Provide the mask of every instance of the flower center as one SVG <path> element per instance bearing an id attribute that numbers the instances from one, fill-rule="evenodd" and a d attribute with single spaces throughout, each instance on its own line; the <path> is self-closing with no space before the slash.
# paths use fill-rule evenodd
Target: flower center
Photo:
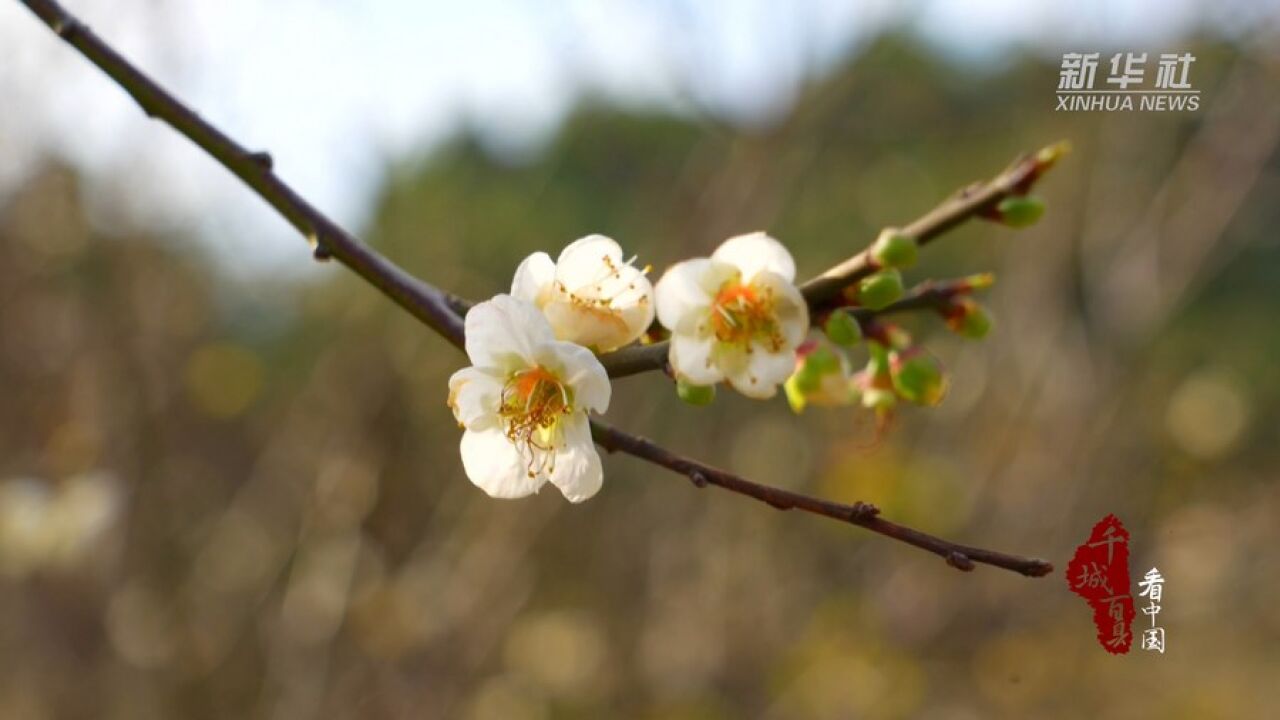
<path id="1" fill-rule="evenodd" d="M 544 471 L 549 472 L 554 469 L 554 451 L 555 432 L 560 418 L 573 412 L 571 391 L 559 381 L 555 375 L 540 366 L 515 373 L 509 378 L 502 391 L 499 412 L 507 436 L 526 458 L 529 477 L 533 477 Z"/>
<path id="2" fill-rule="evenodd" d="M 743 345 L 749 349 L 751 341 L 762 342 L 775 352 L 783 347 L 784 341 L 775 317 L 775 302 L 771 291 L 767 288 L 758 288 L 731 279 L 720 287 L 711 305 L 711 323 L 716 337 L 720 342 Z"/>

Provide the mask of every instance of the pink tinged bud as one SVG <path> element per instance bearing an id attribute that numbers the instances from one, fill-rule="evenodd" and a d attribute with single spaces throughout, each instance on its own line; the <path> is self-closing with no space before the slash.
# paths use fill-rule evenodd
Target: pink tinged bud
<path id="1" fill-rule="evenodd" d="M 952 309 L 947 316 L 947 323 L 950 329 L 963 337 L 976 340 L 984 338 L 992 330 L 993 320 L 985 308 L 970 298 L 958 298 L 954 300 Z"/>
<path id="2" fill-rule="evenodd" d="M 883 348 L 892 349 L 905 349 L 913 343 L 910 333 L 896 324 L 881 322 L 873 322 L 866 330 L 866 338 Z"/>
<path id="3" fill-rule="evenodd" d="M 805 358 L 811 353 L 820 347 L 820 342 L 816 339 L 808 339 L 797 346 L 795 351 L 797 367 L 798 368 L 802 365 Z"/>

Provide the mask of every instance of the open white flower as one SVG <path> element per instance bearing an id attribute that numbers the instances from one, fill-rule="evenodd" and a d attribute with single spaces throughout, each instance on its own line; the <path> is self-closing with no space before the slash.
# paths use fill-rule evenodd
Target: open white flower
<path id="1" fill-rule="evenodd" d="M 450 378 L 448 403 L 465 431 L 460 444 L 464 470 L 471 481 L 493 497 L 516 498 L 534 494 L 549 480 L 573 503 L 592 497 L 602 485 L 602 464 L 592 441 L 587 411 L 605 412 L 612 392 L 606 372 L 595 356 L 586 347 L 555 339 L 546 319 L 530 304 L 505 294 L 471 307 L 465 318 L 465 348 L 473 366 L 458 371 Z"/>
<path id="2" fill-rule="evenodd" d="M 689 260 L 673 265 L 662 277 L 655 288 L 657 317 L 672 332 L 669 361 L 679 378 L 696 385 L 710 385 L 726 379 L 736 391 L 755 398 L 770 398 L 795 369 L 794 349 L 803 341 L 810 323 L 805 300 L 793 284 L 796 269 L 792 257 L 778 241 L 761 232 L 727 239 L 709 258 Z"/>
<path id="3" fill-rule="evenodd" d="M 574 242 L 563 249 L 557 261 L 553 262 L 548 254 L 540 252 L 530 255 L 517 267 L 510 295 L 534 304 L 543 311 L 557 338 L 607 352 L 636 340 L 654 320 L 652 287 L 643 270 L 632 266 L 633 259 L 624 261 L 621 247 L 610 238 L 600 235 L 590 235 Z"/>

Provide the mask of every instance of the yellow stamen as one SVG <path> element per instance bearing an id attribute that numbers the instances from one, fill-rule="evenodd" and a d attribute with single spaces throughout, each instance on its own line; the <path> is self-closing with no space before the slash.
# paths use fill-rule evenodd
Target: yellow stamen
<path id="1" fill-rule="evenodd" d="M 554 374 L 542 367 L 535 367 L 512 374 L 503 388 L 499 412 L 508 438 L 527 459 L 527 470 L 529 477 L 554 471 L 555 458 L 554 447 L 555 434 L 559 420 L 573 411 L 571 392 Z"/>
<path id="2" fill-rule="evenodd" d="M 740 345 L 749 351 L 752 341 L 763 343 L 774 353 L 783 347 L 784 341 L 775 317 L 775 300 L 771 290 L 741 283 L 737 280 L 730 280 L 721 286 L 712 303 L 711 324 L 717 339 L 721 342 Z"/>
<path id="3" fill-rule="evenodd" d="M 572 303 L 585 309 L 614 311 L 613 304 L 625 294 L 635 292 L 635 283 L 629 283 L 605 295 L 605 282 L 621 280 L 623 268 L 633 269 L 633 263 L 637 260 L 635 256 L 627 260 L 620 266 L 609 255 L 602 255 L 601 259 L 603 271 L 594 278 L 580 287 L 570 290 L 557 280 L 557 285 L 569 298 Z M 592 288 L 594 297 L 583 295 L 582 291 L 586 288 Z M 648 297 L 642 296 L 635 301 L 643 304 Z M 647 265 L 640 273 L 647 274 L 650 269 Z"/>

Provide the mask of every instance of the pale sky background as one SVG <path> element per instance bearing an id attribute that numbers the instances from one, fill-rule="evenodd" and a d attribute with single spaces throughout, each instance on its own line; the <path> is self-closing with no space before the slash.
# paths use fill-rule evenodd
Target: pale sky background
<path id="1" fill-rule="evenodd" d="M 855 52 L 865 40 L 891 26 L 907 26 L 976 70 L 1023 46 L 1053 58 L 1066 50 L 1176 50 L 1179 37 L 1198 25 L 1229 35 L 1265 26 L 1275 29 L 1280 10 L 1277 0 L 1036 3 L 1014 0 L 968 2 L 799 0 L 467 0 L 66 0 L 63 4 L 149 73 L 242 143 L 272 152 L 278 172 L 313 202 L 352 230 L 359 231 L 388 158 L 424 153 L 465 123 L 479 128 L 490 145 L 515 160 L 537 149 L 585 91 L 603 95 L 618 103 L 678 113 L 711 112 L 731 122 L 762 125 L 785 114 L 800 85 Z M 0 196 L 13 188 L 41 154 L 53 152 L 85 170 L 94 221 L 106 229 L 144 225 L 154 230 L 195 228 L 232 273 L 319 273 L 296 234 L 233 178 L 164 125 L 147 120 L 121 90 L 44 28 L 15 0 L 0 0 Z"/>

